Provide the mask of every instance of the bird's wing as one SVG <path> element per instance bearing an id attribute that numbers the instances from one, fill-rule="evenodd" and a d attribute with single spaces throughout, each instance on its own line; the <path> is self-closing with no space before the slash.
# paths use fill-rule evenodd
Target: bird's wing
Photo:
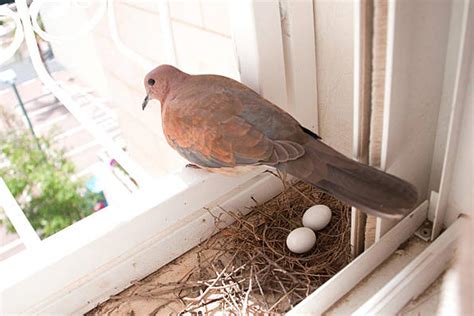
<path id="1" fill-rule="evenodd" d="M 239 82 L 229 78 L 217 75 L 200 75 L 192 77 L 193 84 L 199 84 L 203 85 L 203 90 L 212 89 L 220 89 L 237 97 L 242 105 L 242 109 L 236 114 L 247 122 L 256 127 L 269 138 L 273 140 L 289 140 L 301 144 L 306 143 L 308 134 L 312 138 L 320 139 L 318 135 L 302 126 L 290 115 L 279 107 L 264 98 L 250 88 Z"/>
<path id="2" fill-rule="evenodd" d="M 244 111 L 245 106 L 236 95 L 224 91 L 203 93 L 183 92 L 173 100 L 167 102 L 163 115 L 163 128 L 168 141 L 176 150 L 188 160 L 201 166 L 210 168 L 229 167 L 240 165 L 252 165 L 265 164 L 272 165 L 300 158 L 304 153 L 304 148 L 299 144 L 290 140 L 281 139 L 271 139 L 261 129 L 250 122 L 244 117 L 238 115 Z"/>

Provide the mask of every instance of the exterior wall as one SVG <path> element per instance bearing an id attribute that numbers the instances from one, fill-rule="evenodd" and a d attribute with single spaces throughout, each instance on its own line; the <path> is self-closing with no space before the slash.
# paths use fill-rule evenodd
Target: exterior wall
<path id="1" fill-rule="evenodd" d="M 451 189 L 449 195 L 447 211 L 445 219 L 446 226 L 452 224 L 460 213 L 468 214 L 473 217 L 474 209 L 474 196 L 472 191 L 474 186 L 473 180 L 474 178 L 474 169 L 473 165 L 474 157 L 474 132 L 473 128 L 474 124 L 474 62 L 471 62 L 471 68 L 469 82 L 464 99 L 463 111 L 456 156 Z"/>
<path id="2" fill-rule="evenodd" d="M 319 133 L 324 141 L 348 156 L 352 157 L 353 105 L 353 49 L 354 43 L 353 14 L 354 6 L 353 2 L 348 0 L 335 1 L 321 0 L 313 0 L 315 19 L 315 26 L 318 98 L 319 116 Z"/>
<path id="3" fill-rule="evenodd" d="M 187 1 L 169 1 L 171 21 L 175 44 L 177 64 L 180 69 L 190 73 L 209 73 L 222 74 L 237 80 L 240 79 L 233 41 L 231 37 L 231 31 L 230 0 L 193 0 Z"/>
<path id="4" fill-rule="evenodd" d="M 444 65 L 444 72 L 442 92 L 437 124 L 436 133 L 431 170 L 429 189 L 438 192 L 440 184 L 445 154 L 447 142 L 447 137 L 451 112 L 452 100 L 454 91 L 460 43 L 463 24 L 463 15 L 464 5 L 463 1 L 454 1 L 447 1 L 451 4 L 449 30 L 449 35 L 447 43 L 446 56 L 446 61 Z"/>
<path id="5" fill-rule="evenodd" d="M 388 172 L 398 176 L 412 183 L 417 187 L 420 201 L 428 197 L 432 158 L 434 153 L 437 123 L 443 88 L 444 69 L 448 41 L 451 6 L 451 2 L 440 0 L 427 2 L 423 0 L 415 1 L 400 1 L 395 3 L 395 14 L 396 18 L 394 28 L 391 93 L 385 97 L 389 98 L 390 105 L 388 111 L 389 121 L 386 127 L 386 142 L 382 144 L 382 163 Z M 423 12 L 423 18 L 420 18 L 420 12 Z"/>

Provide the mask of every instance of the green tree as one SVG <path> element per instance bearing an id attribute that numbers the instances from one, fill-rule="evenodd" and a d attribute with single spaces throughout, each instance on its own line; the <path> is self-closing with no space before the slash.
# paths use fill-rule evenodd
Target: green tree
<path id="1" fill-rule="evenodd" d="M 83 182 L 74 176 L 75 170 L 74 166 L 64 155 L 64 151 L 55 149 L 51 144 L 51 137 L 38 137 L 42 150 L 38 148 L 36 141 L 25 131 L 0 134 L 0 151 L 7 166 L 0 169 L 0 177 L 2 177 L 32 225 L 43 238 L 53 234 L 90 214 L 98 196 L 86 190 Z M 11 224 L 7 223 L 8 230 L 13 231 Z"/>

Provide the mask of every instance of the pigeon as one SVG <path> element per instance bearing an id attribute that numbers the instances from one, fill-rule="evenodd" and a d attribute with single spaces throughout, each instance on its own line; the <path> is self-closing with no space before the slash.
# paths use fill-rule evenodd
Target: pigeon
<path id="1" fill-rule="evenodd" d="M 346 157 L 323 142 L 318 135 L 304 127 L 292 116 L 245 85 L 233 79 L 218 75 L 190 75 L 170 65 L 160 65 L 145 76 L 144 81 L 146 96 L 142 104 L 143 111 L 151 99 L 161 102 L 161 116 L 163 133 L 169 145 L 192 164 L 211 171 L 225 173 L 236 172 L 263 165 L 275 168 L 284 174 L 289 174 L 326 192 L 338 199 L 367 213 L 390 219 L 399 219 L 408 214 L 418 203 L 417 189 L 411 184 L 399 178 Z"/>

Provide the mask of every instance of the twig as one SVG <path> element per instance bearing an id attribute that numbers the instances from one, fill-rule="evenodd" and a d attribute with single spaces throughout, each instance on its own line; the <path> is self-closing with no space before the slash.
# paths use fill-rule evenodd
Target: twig
<path id="1" fill-rule="evenodd" d="M 293 289 L 291 290 L 280 297 L 280 299 L 271 306 L 268 310 L 270 312 L 277 306 L 289 295 L 295 290 Z"/>

